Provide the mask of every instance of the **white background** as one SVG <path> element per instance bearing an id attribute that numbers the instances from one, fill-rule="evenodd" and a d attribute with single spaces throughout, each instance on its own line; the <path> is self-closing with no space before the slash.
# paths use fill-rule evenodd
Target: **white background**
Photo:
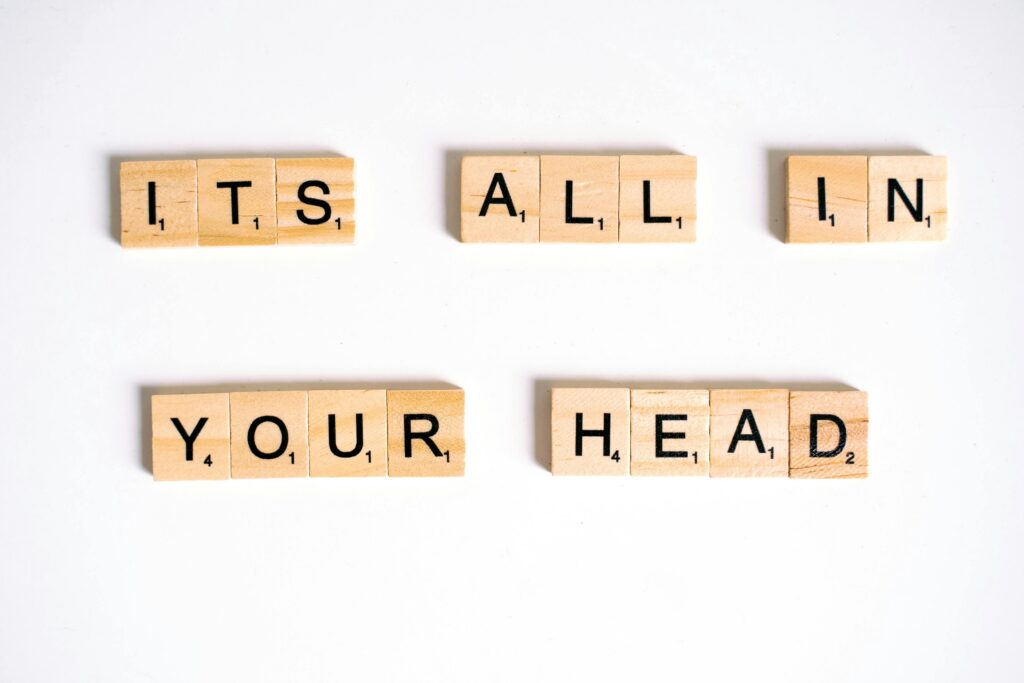
<path id="1" fill-rule="evenodd" d="M 1021 231 L 1024 5 L 1018 2 L 792 4 L 592 2 L 568 6 L 541 3 L 386 3 L 3 2 L 0 18 L 0 186 L 3 192 L 0 527 L 0 681 L 183 681 L 1020 681 L 1024 617 L 1021 434 Z M 724 386 L 851 386 L 871 393 L 871 477 L 864 481 L 551 478 L 547 471 L 549 386 L 567 381 Z M 457 480 L 284 480 L 154 484 L 148 469 L 148 395 L 156 389 L 446 382 L 466 389 L 467 475 Z M 461 154 L 493 150 L 578 152 L 668 150 L 699 157 L 699 242 L 693 245 L 461 245 L 457 240 L 457 169 Z M 117 244 L 117 165 L 122 158 L 296 154 L 336 152 L 357 159 L 357 246 L 124 250 Z M 946 153 L 950 160 L 950 240 L 939 245 L 785 246 L 783 158 L 806 150 Z"/>

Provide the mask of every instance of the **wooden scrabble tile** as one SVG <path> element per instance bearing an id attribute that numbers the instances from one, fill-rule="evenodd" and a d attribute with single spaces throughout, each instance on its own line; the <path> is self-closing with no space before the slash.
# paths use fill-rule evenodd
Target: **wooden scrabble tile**
<path id="1" fill-rule="evenodd" d="M 308 442 L 307 391 L 266 391 L 262 392 L 236 392 L 230 394 L 231 432 L 231 478 L 304 477 L 308 475 Z"/>
<path id="2" fill-rule="evenodd" d="M 947 158 L 938 156 L 874 156 L 869 158 L 869 241 L 918 241 L 945 240 L 947 232 Z"/>
<path id="3" fill-rule="evenodd" d="M 152 463 L 154 480 L 201 480 L 228 479 L 230 471 L 230 422 L 228 393 L 214 394 L 154 395 L 151 400 L 152 420 Z"/>
<path id="4" fill-rule="evenodd" d="M 197 167 L 195 161 L 136 161 L 122 162 L 120 169 L 121 215 L 121 245 L 126 247 L 195 246 L 198 242 L 197 187 Z"/>
<path id="5" fill-rule="evenodd" d="M 855 391 L 795 391 L 790 393 L 790 461 L 789 476 L 795 478 L 865 478 L 868 473 L 868 398 L 866 393 Z"/>
<path id="6" fill-rule="evenodd" d="M 697 166 L 695 157 L 680 155 L 625 155 L 620 157 L 619 166 L 620 195 L 619 200 L 619 242 L 694 242 L 696 238 L 696 188 Z"/>
<path id="7" fill-rule="evenodd" d="M 333 157 L 329 158 L 276 158 L 277 243 L 350 243 L 354 242 L 355 226 L 354 161 L 350 158 Z"/>
<path id="8" fill-rule="evenodd" d="M 629 475 L 630 468 L 630 390 L 626 388 L 553 388 L 551 399 L 552 448 L 551 469 L 553 475 Z"/>
<path id="9" fill-rule="evenodd" d="M 539 238 L 540 200 L 540 156 L 467 156 L 462 158 L 461 179 L 461 241 L 466 242 L 537 242 Z"/>
<path id="10" fill-rule="evenodd" d="M 205 159 L 197 161 L 198 175 L 198 188 L 199 244 L 206 246 L 275 244 L 277 239 L 275 173 L 275 159 L 252 158 L 248 159 Z"/>
<path id="11" fill-rule="evenodd" d="M 786 477 L 789 472 L 789 390 L 757 389 L 753 390 L 711 390 L 710 395 L 711 417 L 711 452 L 710 473 L 711 477 Z"/>
<path id="12" fill-rule="evenodd" d="M 868 172 L 867 156 L 845 156 L 790 156 L 788 160 L 787 185 L 787 241 L 793 243 L 829 242 L 867 242 Z"/>
<path id="13" fill-rule="evenodd" d="M 618 225 L 619 181 L 618 170 L 619 158 L 614 156 L 541 156 L 541 197 L 540 242 L 616 242 L 618 238 Z"/>
<path id="14" fill-rule="evenodd" d="M 710 421 L 709 390 L 636 390 L 631 391 L 631 430 L 630 471 L 632 475 L 679 476 L 709 476 Z"/>
<path id="15" fill-rule="evenodd" d="M 387 395 L 388 427 L 388 476 L 463 476 L 465 467 L 464 420 L 464 392 L 460 390 L 388 390 Z"/>
<path id="16" fill-rule="evenodd" d="M 310 477 L 387 476 L 387 407 L 385 390 L 326 390 L 308 392 L 310 467 Z"/>

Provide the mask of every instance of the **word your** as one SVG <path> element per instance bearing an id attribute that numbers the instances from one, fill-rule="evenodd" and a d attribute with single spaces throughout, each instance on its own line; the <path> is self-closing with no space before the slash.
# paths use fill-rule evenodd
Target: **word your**
<path id="1" fill-rule="evenodd" d="M 462 389 L 394 390 L 348 390 L 280 391 L 153 395 L 152 400 L 152 456 L 154 480 L 298 477 L 402 476 L 463 476 L 465 457 L 463 429 L 464 395 Z"/>

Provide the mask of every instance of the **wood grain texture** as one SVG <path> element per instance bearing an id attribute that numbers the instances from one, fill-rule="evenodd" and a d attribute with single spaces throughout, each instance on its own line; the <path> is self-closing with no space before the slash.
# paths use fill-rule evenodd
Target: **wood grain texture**
<path id="1" fill-rule="evenodd" d="M 198 242 L 197 166 L 194 160 L 174 161 L 127 161 L 120 164 L 121 243 L 123 247 L 147 247 L 196 246 Z M 154 183 L 153 194 L 153 222 L 150 224 L 150 183 Z"/>
<path id="2" fill-rule="evenodd" d="M 463 476 L 465 469 L 464 413 L 464 391 L 453 390 L 388 390 L 387 395 L 388 425 L 388 474 L 392 477 L 432 477 Z"/>
<path id="3" fill-rule="evenodd" d="M 560 156 L 546 155 L 541 157 L 541 201 L 540 242 L 618 242 L 619 177 L 618 172 L 619 157 L 615 156 Z M 572 183 L 571 217 L 576 220 L 590 220 L 585 223 L 567 223 L 567 181 Z"/>
<path id="4" fill-rule="evenodd" d="M 708 390 L 635 390 L 631 391 L 631 428 L 630 473 L 635 476 L 708 476 L 710 459 L 710 406 Z"/>
<path id="5" fill-rule="evenodd" d="M 714 390 L 710 391 L 711 417 L 711 452 L 710 473 L 711 477 L 786 477 L 789 473 L 789 392 L 784 389 L 752 389 L 748 390 Z M 752 440 L 755 424 L 760 441 Z M 733 441 L 738 432 L 742 438 L 737 440 L 733 449 Z"/>
<path id="6" fill-rule="evenodd" d="M 353 243 L 355 236 L 355 194 L 354 159 L 341 157 L 321 158 L 279 158 L 275 160 L 276 167 L 277 243 Z M 305 198 L 327 203 L 328 208 L 300 199 L 300 191 Z"/>
<path id="7" fill-rule="evenodd" d="M 540 156 L 521 155 L 517 156 L 467 156 L 462 158 L 461 177 L 461 241 L 466 242 L 537 242 L 539 238 L 540 204 Z M 489 195 L 492 201 L 484 203 Z"/>
<path id="8" fill-rule="evenodd" d="M 567 388 L 555 387 L 551 394 L 551 410 L 552 446 L 551 469 L 553 475 L 630 475 L 630 390 L 626 388 Z M 582 427 L 581 449 L 577 450 L 577 432 L 578 418 Z M 587 435 L 587 432 L 600 431 L 601 435 Z"/>
<path id="9" fill-rule="evenodd" d="M 387 435 L 387 406 L 385 390 L 327 390 L 308 392 L 310 477 L 343 477 L 386 476 L 388 444 Z M 334 426 L 332 439 L 331 416 Z"/>
<path id="10" fill-rule="evenodd" d="M 789 156 L 787 166 L 787 241 L 791 243 L 862 243 L 868 240 L 867 220 L 868 200 L 868 161 L 866 156 Z M 819 179 L 823 179 L 825 200 L 823 216 L 819 202 Z"/>
<path id="11" fill-rule="evenodd" d="M 868 395 L 858 391 L 792 391 L 790 397 L 790 478 L 865 478 L 868 473 Z"/>
<path id="12" fill-rule="evenodd" d="M 308 440 L 307 391 L 267 391 L 262 392 L 234 392 L 230 394 L 231 432 L 231 478 L 308 477 Z M 255 448 L 262 456 L 250 448 L 249 436 L 252 432 Z"/>
<path id="13" fill-rule="evenodd" d="M 152 437 L 152 463 L 154 480 L 228 480 L 230 473 L 230 431 L 229 396 L 225 393 L 211 394 L 180 394 L 154 395 L 151 399 Z M 191 441 L 191 460 L 187 460 Z"/>
<path id="14" fill-rule="evenodd" d="M 203 159 L 198 161 L 198 186 L 199 244 L 205 246 L 244 245 L 262 245 L 275 244 L 277 239 L 275 172 L 275 160 L 266 158 L 245 159 Z M 233 211 L 232 192 L 231 187 L 218 187 L 218 183 L 249 182 L 249 187 L 238 187 L 234 192 L 237 198 L 237 211 Z"/>
<path id="15" fill-rule="evenodd" d="M 694 156 L 666 155 L 622 155 L 619 162 L 619 242 L 694 242 L 696 238 L 696 221 L 697 215 L 696 196 L 697 162 Z M 645 182 L 648 188 L 649 204 L 645 223 Z"/>
<path id="16" fill-rule="evenodd" d="M 884 241 L 931 241 L 944 240 L 947 235 L 947 157 L 923 156 L 872 156 L 869 160 L 869 240 L 873 242 Z M 893 209 L 893 220 L 889 220 L 889 179 L 895 179 L 916 209 L 920 209 L 920 221 L 913 215 L 899 194 L 894 194 Z M 917 205 L 917 183 L 920 179 L 921 183 L 922 206 Z"/>

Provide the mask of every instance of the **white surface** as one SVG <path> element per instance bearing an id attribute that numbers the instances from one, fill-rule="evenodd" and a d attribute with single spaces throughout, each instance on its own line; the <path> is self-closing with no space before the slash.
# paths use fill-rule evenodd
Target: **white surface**
<path id="1" fill-rule="evenodd" d="M 1 255 L 4 459 L 0 480 L 0 679 L 7 681 L 387 681 L 1020 681 L 1022 628 L 1021 281 L 1022 41 L 1024 6 L 1020 2 L 798 5 L 582 3 L 571 9 L 549 1 L 522 9 L 494 3 L 423 3 L 418 7 L 284 3 L 4 3 L 0 17 L 0 138 L 5 238 Z M 622 382 L 846 384 L 871 392 L 871 477 L 864 482 L 554 479 L 537 463 L 548 443 L 546 391 L 552 381 L 589 379 Z M 445 381 L 467 391 L 468 476 L 461 480 L 289 480 L 156 485 L 144 465 L 145 391 L 180 385 Z M 699 156 L 699 241 L 695 246 L 467 246 L 455 241 L 458 156 L 488 150 L 674 150 Z M 114 240 L 117 161 L 122 157 L 295 153 L 333 151 L 357 159 L 358 246 L 125 251 Z M 783 160 L 788 151 L 823 149 L 946 153 L 950 159 L 951 240 L 944 244 L 799 247 L 783 245 Z"/>

